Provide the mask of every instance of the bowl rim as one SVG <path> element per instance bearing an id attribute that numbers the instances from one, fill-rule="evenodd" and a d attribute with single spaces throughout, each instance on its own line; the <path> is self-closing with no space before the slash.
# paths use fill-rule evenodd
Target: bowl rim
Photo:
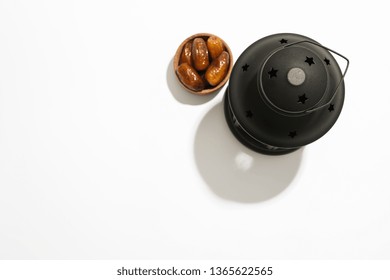
<path id="1" fill-rule="evenodd" d="M 233 57 L 232 52 L 230 48 L 226 42 L 220 37 L 216 35 L 209 33 L 197 33 L 190 36 L 183 41 L 179 46 L 176 51 L 173 61 L 173 66 L 175 74 L 178 80 L 180 85 L 188 91 L 194 94 L 199 95 L 207 95 L 215 92 L 221 89 L 226 83 L 229 79 L 233 68 Z M 190 89 L 183 84 L 180 80 L 177 74 L 177 71 L 179 64 L 180 57 L 183 49 L 186 43 L 196 38 L 200 37 L 204 39 L 213 36 L 220 38 L 223 43 L 224 46 L 229 55 L 229 68 L 227 73 L 225 77 L 217 86 L 199 91 L 197 91 Z"/>

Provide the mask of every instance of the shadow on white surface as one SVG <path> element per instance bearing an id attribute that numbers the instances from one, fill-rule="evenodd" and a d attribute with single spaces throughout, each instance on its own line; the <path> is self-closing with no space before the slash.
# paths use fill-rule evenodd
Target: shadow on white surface
<path id="1" fill-rule="evenodd" d="M 173 97 L 179 102 L 184 104 L 193 105 L 198 105 L 203 104 L 211 100 L 217 95 L 219 91 L 216 92 L 205 96 L 195 95 L 185 90 L 180 84 L 174 72 L 173 63 L 173 57 L 168 64 L 166 76 L 168 87 Z"/>
<path id="2" fill-rule="evenodd" d="M 195 160 L 199 171 L 203 179 L 215 194 L 224 199 L 244 203 L 253 203 L 265 201 L 274 197 L 279 194 L 287 188 L 293 180 L 300 166 L 303 150 L 302 148 L 288 155 L 276 156 L 270 156 L 259 154 L 248 149 L 236 140 L 230 131 L 225 120 L 223 109 L 223 104 L 219 103 L 206 114 L 200 123 L 196 133 L 194 145 Z"/>

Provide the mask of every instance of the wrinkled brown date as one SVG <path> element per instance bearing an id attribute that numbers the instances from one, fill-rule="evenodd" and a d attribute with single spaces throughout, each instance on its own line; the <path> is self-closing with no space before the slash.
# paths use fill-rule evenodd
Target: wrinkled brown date
<path id="1" fill-rule="evenodd" d="M 219 37 L 215 36 L 210 36 L 207 41 L 207 46 L 210 56 L 212 60 L 216 59 L 225 49 L 224 50 L 224 45 L 222 40 Z"/>
<path id="2" fill-rule="evenodd" d="M 205 86 L 205 82 L 194 68 L 186 63 L 181 63 L 177 69 L 177 74 L 181 82 L 187 87 L 192 90 L 197 91 L 203 90 Z"/>
<path id="3" fill-rule="evenodd" d="M 219 84 L 225 77 L 227 74 L 229 66 L 229 54 L 225 51 L 223 51 L 211 64 L 208 68 L 206 72 L 205 77 L 207 81 L 211 86 L 215 86 Z"/>
<path id="4" fill-rule="evenodd" d="M 191 66 L 192 66 L 192 54 L 191 56 L 192 50 L 192 41 L 190 41 L 186 43 L 183 49 L 180 57 L 179 64 L 186 63 Z"/>
<path id="5" fill-rule="evenodd" d="M 193 65 L 196 70 L 201 71 L 205 70 L 209 65 L 209 61 L 208 50 L 206 43 L 203 38 L 195 38 L 192 45 L 192 53 Z"/>

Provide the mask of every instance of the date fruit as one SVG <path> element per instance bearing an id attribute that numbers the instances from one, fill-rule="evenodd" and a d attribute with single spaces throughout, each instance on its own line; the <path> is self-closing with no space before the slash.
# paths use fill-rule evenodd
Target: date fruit
<path id="1" fill-rule="evenodd" d="M 180 57 L 179 64 L 186 63 L 191 66 L 192 66 L 192 41 L 190 41 L 186 43 L 183 49 Z"/>
<path id="2" fill-rule="evenodd" d="M 192 53 L 193 65 L 196 70 L 201 71 L 205 70 L 209 65 L 209 60 L 208 49 L 205 41 L 201 38 L 195 38 L 192 45 Z"/>
<path id="3" fill-rule="evenodd" d="M 225 77 L 227 74 L 229 67 L 229 54 L 225 51 L 223 51 L 216 59 L 212 61 L 211 65 L 208 68 L 206 72 L 205 77 L 207 81 L 211 86 L 215 86 L 219 84 Z"/>
<path id="4" fill-rule="evenodd" d="M 205 83 L 204 81 L 195 69 L 187 63 L 181 63 L 177 69 L 177 73 L 178 77 L 183 84 L 190 89 L 195 91 L 199 91 L 205 88 Z"/>
<path id="5" fill-rule="evenodd" d="M 210 56 L 212 60 L 216 59 L 225 49 L 224 50 L 224 45 L 222 40 L 219 37 L 215 36 L 210 36 L 207 41 L 207 46 Z"/>

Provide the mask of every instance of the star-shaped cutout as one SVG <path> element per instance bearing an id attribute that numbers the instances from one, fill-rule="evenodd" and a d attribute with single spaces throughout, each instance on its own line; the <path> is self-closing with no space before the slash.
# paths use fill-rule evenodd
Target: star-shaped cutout
<path id="1" fill-rule="evenodd" d="M 253 114 L 251 110 L 247 110 L 246 113 L 246 117 L 248 118 L 252 118 L 253 116 Z"/>
<path id="2" fill-rule="evenodd" d="M 325 61 L 326 65 L 330 65 L 330 60 L 326 58 L 324 58 L 324 63 Z"/>
<path id="3" fill-rule="evenodd" d="M 331 112 L 335 110 L 334 108 L 334 104 L 330 104 L 328 108 L 329 112 Z"/>
<path id="4" fill-rule="evenodd" d="M 299 96 L 298 97 L 298 103 L 305 104 L 306 100 L 308 100 L 308 97 L 307 99 L 306 94 L 304 94 Z"/>
<path id="5" fill-rule="evenodd" d="M 277 77 L 277 74 L 278 70 L 273 68 L 272 67 L 270 71 L 268 71 L 269 77 L 269 78 L 276 77 Z"/>
<path id="6" fill-rule="evenodd" d="M 306 55 L 306 59 L 305 62 L 309 64 L 310 67 L 312 64 L 315 64 L 313 57 L 307 57 Z"/>
<path id="7" fill-rule="evenodd" d="M 283 38 L 279 41 L 281 44 L 287 44 L 288 40 L 287 40 Z"/>
<path id="8" fill-rule="evenodd" d="M 294 138 L 296 135 L 297 137 L 297 132 L 295 131 L 290 131 L 288 135 L 289 137 Z"/>
<path id="9" fill-rule="evenodd" d="M 248 70 L 249 66 L 248 64 L 244 64 L 246 65 L 242 66 L 243 71 L 246 72 Z"/>

